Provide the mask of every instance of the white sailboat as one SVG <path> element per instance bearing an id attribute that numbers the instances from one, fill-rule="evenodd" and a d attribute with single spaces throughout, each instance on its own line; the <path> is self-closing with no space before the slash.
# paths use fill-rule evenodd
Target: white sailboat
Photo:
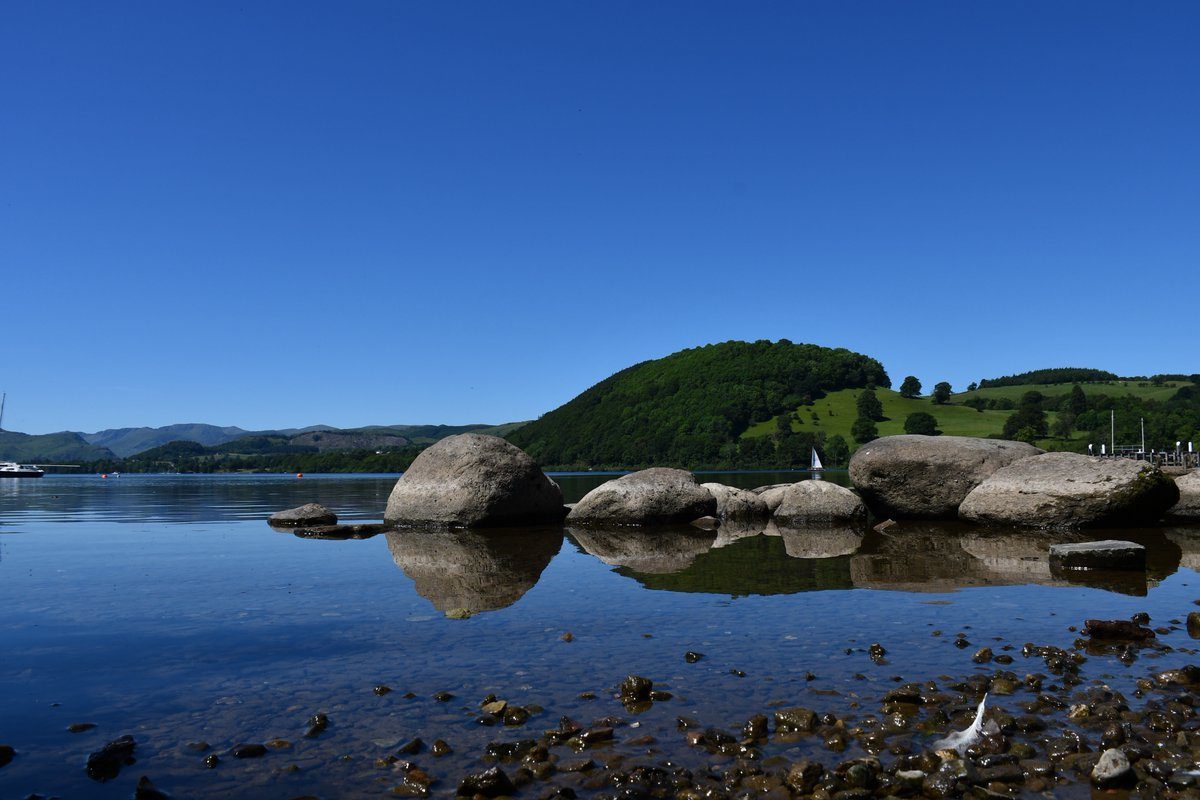
<path id="1" fill-rule="evenodd" d="M 814 447 L 811 452 L 811 462 L 810 471 L 815 474 L 819 474 L 824 468 L 817 452 Z"/>

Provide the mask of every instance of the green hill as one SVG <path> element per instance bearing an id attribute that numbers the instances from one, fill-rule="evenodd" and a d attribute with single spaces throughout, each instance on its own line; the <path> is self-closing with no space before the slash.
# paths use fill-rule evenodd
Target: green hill
<path id="1" fill-rule="evenodd" d="M 1106 395 L 1110 397 L 1138 397 L 1144 400 L 1164 401 L 1175 395 L 1179 388 L 1193 385 L 1185 381 L 1167 381 L 1157 385 L 1149 381 L 1116 380 L 1102 382 L 1080 383 L 1081 389 L 1088 395 Z M 1063 395 L 1071 391 L 1072 384 L 1052 383 L 1034 384 L 980 388 L 970 392 L 963 392 L 952 395 L 951 402 L 961 403 L 973 396 L 988 398 L 1006 398 L 1016 402 L 1028 391 L 1038 391 L 1047 396 Z"/>
<path id="2" fill-rule="evenodd" d="M 68 462 L 87 461 L 112 458 L 113 454 L 109 449 L 91 444 L 85 441 L 75 432 L 64 432 L 36 435 L 7 431 L 0 431 L 0 459 L 6 460 L 30 462 Z"/>
<path id="3" fill-rule="evenodd" d="M 843 349 L 762 340 L 752 343 L 732 341 L 684 350 L 666 357 L 633 365 L 588 389 L 573 400 L 510 433 L 507 437 L 545 466 L 623 466 L 670 465 L 698 467 L 711 464 L 756 464 L 766 460 L 766 453 L 758 453 L 748 462 L 739 456 L 739 438 L 754 422 L 768 420 L 831 392 L 870 385 L 890 386 L 889 378 L 878 360 Z M 798 446 L 806 461 L 808 451 Z"/>

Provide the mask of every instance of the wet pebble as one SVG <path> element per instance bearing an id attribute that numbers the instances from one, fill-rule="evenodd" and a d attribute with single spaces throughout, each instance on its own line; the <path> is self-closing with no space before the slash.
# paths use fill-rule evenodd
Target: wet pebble
<path id="1" fill-rule="evenodd" d="M 563 633 L 560 637 L 562 641 L 570 643 L 574 640 L 574 636 L 572 632 L 568 631 Z"/>
<path id="2" fill-rule="evenodd" d="M 619 696 L 621 700 L 626 702 L 635 701 L 648 701 L 654 684 L 650 679 L 641 676 L 629 675 L 621 683 L 619 689 Z"/>
<path id="3" fill-rule="evenodd" d="M 230 753 L 233 757 L 241 759 L 258 758 L 266 755 L 268 751 L 265 745 L 258 743 L 240 743 L 235 745 L 231 748 Z"/>
<path id="4" fill-rule="evenodd" d="M 441 691 L 433 695 L 433 699 L 439 702 L 448 702 L 454 699 L 454 695 L 446 691 Z"/>
<path id="5" fill-rule="evenodd" d="M 219 764 L 220 760 L 216 754 L 208 754 L 203 760 L 204 766 L 210 769 L 215 768 Z"/>
<path id="6" fill-rule="evenodd" d="M 451 754 L 453 751 L 450 745 L 443 739 L 436 739 L 431 747 L 431 752 L 434 757 L 442 757 Z"/>
<path id="7" fill-rule="evenodd" d="M 693 651 L 687 651 L 684 655 L 685 662 L 690 664 L 695 663 L 704 658 L 704 654 Z"/>
<path id="8" fill-rule="evenodd" d="M 209 743 L 205 741 L 200 740 L 186 743 L 185 745 L 186 749 L 198 752 L 202 752 L 207 751 L 210 747 Z"/>
<path id="9" fill-rule="evenodd" d="M 471 797 L 478 795 L 490 798 L 513 794 L 517 790 L 512 781 L 506 773 L 498 767 L 493 767 L 484 771 L 464 777 L 457 787 L 457 795 Z"/>
<path id="10" fill-rule="evenodd" d="M 79 733 L 91 730 L 97 727 L 95 723 L 85 722 L 80 722 L 76 723 L 72 723 L 68 725 L 66 730 L 71 733 Z"/>
<path id="11" fill-rule="evenodd" d="M 11 763 L 15 756 L 15 751 L 12 746 L 5 744 L 0 744 L 0 767 L 3 767 Z"/>
<path id="12" fill-rule="evenodd" d="M 318 736 L 326 730 L 329 724 L 329 720 L 326 714 L 318 712 L 308 719 L 308 726 L 304 734 L 304 738 L 314 738 Z"/>
<path id="13" fill-rule="evenodd" d="M 139 779 L 136 785 L 134 795 L 134 800 L 168 800 L 169 796 L 155 787 L 148 776 L 143 775 Z"/>
<path id="14" fill-rule="evenodd" d="M 388 685 L 380 684 L 373 687 L 373 693 L 378 696 L 383 696 L 389 694 L 392 690 Z"/>

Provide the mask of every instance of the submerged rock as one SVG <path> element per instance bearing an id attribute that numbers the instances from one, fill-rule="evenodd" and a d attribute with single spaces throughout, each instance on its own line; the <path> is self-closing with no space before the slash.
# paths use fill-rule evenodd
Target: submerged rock
<path id="1" fill-rule="evenodd" d="M 319 504 L 309 503 L 302 506 L 277 512 L 269 516 L 268 523 L 274 527 L 302 527 L 337 525 L 337 516 L 331 510 Z"/>
<path id="2" fill-rule="evenodd" d="M 866 523 L 867 509 L 861 498 L 850 490 L 823 480 L 807 480 L 790 485 L 781 491 L 780 504 L 773 510 L 773 519 L 778 523 L 793 527 L 816 523 Z"/>
<path id="3" fill-rule="evenodd" d="M 467 432 L 443 439 L 422 452 L 397 482 L 388 499 L 385 521 L 391 524 L 405 526 L 462 527 L 509 525 L 527 523 L 555 522 L 562 519 L 564 510 L 561 488 L 549 479 L 526 453 L 502 438 Z"/>
<path id="4" fill-rule="evenodd" d="M 123 766 L 129 765 L 135 762 L 134 755 L 136 743 L 132 735 L 123 735 L 117 739 L 106 743 L 101 749 L 90 754 L 87 760 L 86 769 L 88 776 L 94 780 L 102 782 L 115 779 Z"/>
<path id="5" fill-rule="evenodd" d="M 866 444 L 855 453 L 849 464 L 850 477 L 871 510 L 881 517 L 953 517 L 966 496 L 982 482 L 1000 468 L 1043 451 L 1026 443 L 968 437 L 908 435 L 882 437 Z"/>
<path id="6" fill-rule="evenodd" d="M 625 525 L 661 525 L 675 523 L 687 523 L 700 517 L 714 515 L 717 510 L 717 500 L 709 491 L 698 484 L 694 475 L 688 471 L 668 468 L 653 468 L 631 473 L 605 483 L 589 492 L 571 510 L 567 517 L 568 523 L 579 524 Z"/>
<path id="7" fill-rule="evenodd" d="M 10 745 L 4 744 L 0 744 L 0 768 L 10 764 L 15 756 L 15 749 Z"/>
<path id="8" fill-rule="evenodd" d="M 1179 492 L 1174 482 L 1150 463 L 1121 459 L 1102 459 L 1071 453 L 1056 452 L 1033 456 L 999 469 L 969 493 L 959 509 L 961 518 L 978 523 L 1010 524 L 1029 527 L 1062 528 L 1148 524 L 1157 520 L 1178 500 Z"/>

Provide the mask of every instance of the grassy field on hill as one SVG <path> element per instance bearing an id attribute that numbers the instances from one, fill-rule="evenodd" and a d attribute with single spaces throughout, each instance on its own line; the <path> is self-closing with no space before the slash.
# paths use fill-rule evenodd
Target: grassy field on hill
<path id="1" fill-rule="evenodd" d="M 937 406 L 927 397 L 905 399 L 894 390 L 876 389 L 876 394 L 882 404 L 886 421 L 876 423 L 880 436 L 903 434 L 906 416 L 916 412 L 928 412 L 938 420 L 938 427 L 944 435 L 983 437 L 998 435 L 1002 432 L 1005 420 L 1013 411 L 993 410 L 977 411 L 970 407 L 951 404 Z M 812 432 L 823 431 L 828 437 L 839 433 L 850 445 L 852 450 L 857 448 L 850 431 L 857 416 L 856 399 L 860 391 L 851 389 L 830 393 L 825 397 L 797 410 L 801 423 L 793 419 L 792 428 L 794 432 Z M 752 425 L 744 434 L 744 439 L 774 434 L 777 422 L 770 420 Z M 1071 443 L 1060 440 L 1046 440 L 1038 446 L 1060 449 Z M 1056 415 L 1051 413 L 1047 415 L 1052 423 Z"/>
<path id="2" fill-rule="evenodd" d="M 1146 400 L 1164 401 L 1171 397 L 1180 387 L 1192 385 L 1187 382 L 1167 382 L 1160 386 L 1154 386 L 1147 382 L 1121 381 L 1112 382 L 1084 383 L 1079 384 L 1086 395 L 1094 395 L 1101 394 L 1116 397 L 1136 396 Z M 1070 393 L 1073 384 L 1059 383 L 1061 384 L 1039 384 L 978 389 L 973 392 L 963 392 L 952 394 L 951 403 L 961 403 L 971 397 L 977 396 L 985 398 L 1007 398 L 1017 402 L 1027 391 L 1038 391 L 1047 396 L 1055 396 Z"/>

